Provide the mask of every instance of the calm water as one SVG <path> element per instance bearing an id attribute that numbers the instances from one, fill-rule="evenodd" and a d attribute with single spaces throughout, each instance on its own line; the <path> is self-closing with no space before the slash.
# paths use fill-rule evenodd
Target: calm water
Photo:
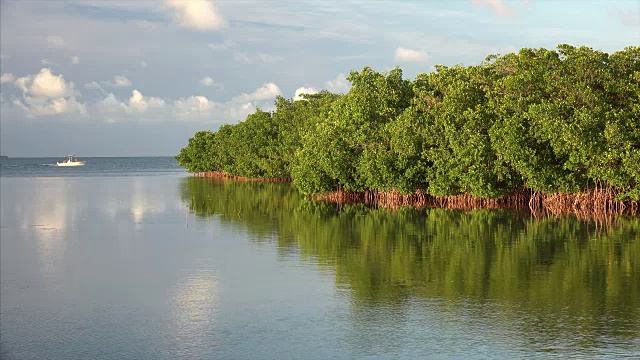
<path id="1" fill-rule="evenodd" d="M 52 169 L 27 159 L 14 159 L 30 164 L 24 171 L 3 163 L 0 181 L 0 357 L 11 359 L 171 359 L 218 358 L 222 359 L 443 358 L 601 357 L 600 358 L 640 357 L 640 219 L 623 217 L 614 228 L 604 229 L 572 219 L 537 219 L 504 211 L 401 210 L 396 212 L 379 209 L 311 203 L 302 198 L 287 184 L 255 184 L 222 182 L 188 177 L 171 158 L 87 159 L 86 169 Z"/>
<path id="2" fill-rule="evenodd" d="M 56 163 L 64 160 L 65 156 L 56 158 L 9 158 L 0 160 L 0 176 L 5 177 L 77 177 L 100 176 L 131 176 L 154 175 L 164 175 L 168 173 L 185 173 L 184 169 L 180 168 L 175 160 L 170 157 L 97 157 L 79 158 L 86 162 L 85 166 L 77 167 L 57 167 Z"/>

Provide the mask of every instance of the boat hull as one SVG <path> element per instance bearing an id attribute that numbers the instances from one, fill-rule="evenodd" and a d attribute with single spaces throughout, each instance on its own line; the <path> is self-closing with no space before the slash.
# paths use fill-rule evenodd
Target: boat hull
<path id="1" fill-rule="evenodd" d="M 57 166 L 62 167 L 69 167 L 84 166 L 85 164 L 85 162 L 62 162 L 64 163 L 56 162 Z"/>

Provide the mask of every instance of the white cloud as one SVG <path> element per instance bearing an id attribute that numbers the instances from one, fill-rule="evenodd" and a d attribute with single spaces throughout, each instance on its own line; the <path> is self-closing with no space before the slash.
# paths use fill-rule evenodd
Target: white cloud
<path id="1" fill-rule="evenodd" d="M 96 104 L 97 111 L 106 118 L 108 122 L 126 121 L 132 116 L 139 120 L 139 116 L 163 117 L 166 106 L 166 101 L 160 98 L 143 96 L 141 92 L 134 89 L 130 98 L 126 101 L 119 101 L 113 93 L 109 93 L 106 97 Z"/>
<path id="2" fill-rule="evenodd" d="M 133 90 L 128 98 L 118 98 L 115 94 L 106 92 L 102 82 L 94 81 L 82 85 L 84 89 L 97 90 L 104 94 L 101 99 L 88 104 L 80 103 L 76 98 L 81 95 L 74 89 L 74 84 L 65 80 L 62 75 L 53 73 L 51 69 L 43 68 L 40 73 L 18 78 L 6 73 L 1 78 L 3 82 L 11 83 L 22 91 L 23 96 L 5 99 L 3 95 L 3 109 L 13 109 L 24 112 L 30 118 L 48 115 L 58 115 L 75 113 L 82 114 L 90 114 L 88 118 L 101 120 L 107 123 L 134 122 L 159 122 L 176 120 L 209 123 L 242 121 L 258 107 L 268 109 L 275 97 L 281 93 L 280 88 L 275 83 L 267 83 L 251 92 L 238 95 L 225 102 L 217 102 L 201 95 L 194 95 L 175 99 L 147 96 L 137 89 Z"/>
<path id="3" fill-rule="evenodd" d="M 271 63 L 272 63 L 284 60 L 281 56 L 267 54 L 263 53 L 259 53 L 252 55 L 245 52 L 234 51 L 233 57 L 235 61 L 245 64 Z"/>
<path id="4" fill-rule="evenodd" d="M 141 61 L 139 64 L 142 68 L 146 68 L 148 65 L 145 61 Z"/>
<path id="5" fill-rule="evenodd" d="M 400 47 L 398 47 L 395 51 L 394 61 L 415 62 L 425 62 L 427 59 L 427 53 L 422 50 L 416 50 Z"/>
<path id="6" fill-rule="evenodd" d="M 132 85 L 131 81 L 127 78 L 124 76 L 115 76 L 114 79 L 113 86 L 118 87 L 131 87 Z"/>
<path id="7" fill-rule="evenodd" d="M 42 68 L 40 73 L 34 76 L 32 75 L 25 77 L 18 78 L 16 81 L 17 86 L 24 92 L 34 96 L 42 96 L 52 98 L 69 95 L 69 89 L 62 75 L 57 76 L 53 74 L 50 68 Z"/>
<path id="8" fill-rule="evenodd" d="M 54 75 L 50 68 L 43 68 L 38 74 L 17 78 L 14 83 L 22 92 L 22 99 L 14 98 L 12 103 L 23 110 L 30 117 L 42 116 L 71 113 L 77 112 L 82 114 L 86 114 L 86 108 L 84 104 L 78 103 L 75 97 L 79 95 L 74 89 L 74 84 L 71 82 L 67 83 L 64 79 L 63 75 Z"/>
<path id="9" fill-rule="evenodd" d="M 205 96 L 195 95 L 174 100 L 143 96 L 138 90 L 134 90 L 131 97 L 125 101 L 118 100 L 111 92 L 91 108 L 97 112 L 97 116 L 113 123 L 131 121 L 152 121 L 156 122 L 177 119 L 184 121 L 219 122 L 227 122 L 243 120 L 258 107 L 269 108 L 269 101 L 274 99 L 280 92 L 279 86 L 269 82 L 251 93 L 244 93 L 226 102 L 215 102 Z"/>
<path id="10" fill-rule="evenodd" d="M 200 83 L 205 86 L 210 87 L 214 85 L 214 81 L 213 78 L 209 77 L 205 77 L 200 80 Z"/>
<path id="11" fill-rule="evenodd" d="M 0 76 L 0 83 L 13 83 L 14 79 L 15 80 L 14 76 L 10 73 L 5 73 Z"/>
<path id="12" fill-rule="evenodd" d="M 254 91 L 253 93 L 249 94 L 244 93 L 240 95 L 233 98 L 232 101 L 233 102 L 243 103 L 255 101 L 260 101 L 270 99 L 272 99 L 281 94 L 279 87 L 273 83 L 267 83 L 262 86 Z"/>
<path id="13" fill-rule="evenodd" d="M 496 16 L 502 17 L 506 17 L 516 14 L 513 8 L 507 5 L 501 0 L 472 0 L 472 5 L 479 7 L 489 7 L 493 9 Z"/>
<path id="14" fill-rule="evenodd" d="M 28 117 L 37 117 L 55 115 L 78 112 L 82 114 L 86 114 L 86 109 L 84 105 L 79 103 L 73 98 L 64 98 L 59 98 L 51 99 L 46 102 L 42 102 L 34 98 L 29 98 L 23 102 L 22 100 L 14 99 L 13 104 L 23 109 Z"/>
<path id="15" fill-rule="evenodd" d="M 52 62 L 45 58 L 44 58 L 42 59 L 41 60 L 41 65 L 46 66 L 57 66 L 58 64 L 54 62 Z"/>
<path id="16" fill-rule="evenodd" d="M 80 62 L 80 60 L 78 56 L 72 56 L 70 59 L 71 64 L 79 64 Z"/>
<path id="17" fill-rule="evenodd" d="M 230 48 L 234 46 L 236 44 L 232 41 L 230 40 L 226 40 L 222 43 L 209 43 L 208 46 L 211 50 L 218 51 L 225 50 Z"/>
<path id="18" fill-rule="evenodd" d="M 103 81 L 102 84 L 106 86 L 115 87 L 131 87 L 132 85 L 131 81 L 126 77 L 122 75 L 118 75 L 114 76 L 113 81 Z"/>
<path id="19" fill-rule="evenodd" d="M 89 89 L 93 89 L 98 90 L 104 94 L 106 94 L 106 92 L 102 86 L 97 82 L 95 81 L 90 82 L 92 83 L 88 83 L 84 85 L 84 88 Z"/>
<path id="20" fill-rule="evenodd" d="M 250 93 L 246 93 L 233 97 L 230 101 L 223 103 L 216 103 L 213 113 L 207 115 L 207 119 L 225 119 L 226 121 L 235 120 L 243 120 L 258 107 L 265 109 L 269 108 L 276 96 L 281 94 L 279 87 L 273 83 L 267 83 Z"/>
<path id="21" fill-rule="evenodd" d="M 318 92 L 318 91 L 313 88 L 309 87 L 308 88 L 304 87 L 301 87 L 297 89 L 296 88 L 293 100 L 296 101 L 300 100 L 304 100 L 304 97 L 303 99 L 302 94 L 314 94 Z"/>
<path id="22" fill-rule="evenodd" d="M 118 100 L 117 99 L 113 93 L 110 93 L 96 105 L 107 108 L 116 107 L 120 109 L 124 110 L 125 108 L 122 103 Z"/>
<path id="23" fill-rule="evenodd" d="M 174 22 L 180 26 L 188 28 L 192 28 L 198 30 L 218 30 L 226 27 L 226 21 L 219 13 L 212 1 L 206 0 L 165 0 L 164 6 L 173 11 Z"/>
<path id="24" fill-rule="evenodd" d="M 333 93 L 346 93 L 350 90 L 351 86 L 350 82 L 346 79 L 346 75 L 340 72 L 335 79 L 330 80 L 326 82 L 326 86 L 327 90 Z"/>
<path id="25" fill-rule="evenodd" d="M 137 90 L 133 90 L 132 95 L 129 99 L 126 105 L 125 109 L 130 112 L 145 112 L 151 109 L 151 110 L 161 108 L 165 106 L 165 100 L 160 98 L 150 97 L 145 97 Z"/>
<path id="26" fill-rule="evenodd" d="M 49 48 L 63 48 L 65 45 L 65 41 L 63 37 L 55 35 L 49 35 L 51 36 L 47 36 L 47 43 Z"/>
<path id="27" fill-rule="evenodd" d="M 199 118 L 203 116 L 211 115 L 211 112 L 216 109 L 216 104 L 203 96 L 192 96 L 188 98 L 181 98 L 175 101 L 173 105 L 175 117 L 182 120 L 187 120 L 193 118 Z"/>

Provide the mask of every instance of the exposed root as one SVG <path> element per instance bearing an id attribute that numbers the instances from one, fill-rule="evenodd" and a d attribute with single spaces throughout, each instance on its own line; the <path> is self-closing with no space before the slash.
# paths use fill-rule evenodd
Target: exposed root
<path id="1" fill-rule="evenodd" d="M 412 206 L 418 208 L 443 208 L 467 210 L 480 209 L 527 209 L 536 217 L 574 215 L 580 219 L 595 222 L 604 226 L 610 225 L 618 215 L 635 216 L 640 216 L 640 201 L 617 201 L 619 192 L 611 188 L 597 188 L 577 193 L 561 193 L 547 194 L 526 189 L 521 189 L 505 196 L 497 198 L 482 198 L 467 194 L 442 197 L 435 197 L 426 193 L 422 190 L 418 190 L 411 194 L 401 194 L 398 190 L 384 191 L 365 191 L 361 192 L 340 190 L 315 194 L 310 197 L 317 201 L 336 203 L 340 205 L 345 204 L 360 203 L 377 207 L 395 209 L 404 206 Z M 231 176 L 223 171 L 193 173 L 197 177 L 218 178 L 249 182 L 291 182 L 292 178 L 251 178 L 235 176 Z"/>
<path id="2" fill-rule="evenodd" d="M 421 190 L 411 194 L 402 194 L 396 190 L 384 192 L 372 191 L 357 192 L 339 190 L 312 195 L 313 200 L 343 204 L 348 203 L 362 203 L 378 207 L 395 209 L 402 206 L 460 209 L 464 210 L 483 209 L 528 209 L 536 216 L 562 216 L 572 214 L 579 218 L 607 222 L 612 216 L 623 215 L 640 216 L 638 201 L 616 201 L 617 191 L 604 188 L 572 194 L 557 193 L 553 194 L 545 194 L 524 189 L 498 198 L 481 198 L 466 194 L 443 197 L 434 197 Z"/>

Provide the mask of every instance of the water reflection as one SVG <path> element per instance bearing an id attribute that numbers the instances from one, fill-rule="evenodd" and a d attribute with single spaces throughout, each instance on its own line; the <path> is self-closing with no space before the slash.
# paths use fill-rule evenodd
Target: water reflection
<path id="1" fill-rule="evenodd" d="M 133 223 L 139 231 L 146 222 L 150 222 L 168 212 L 174 212 L 185 207 L 176 198 L 176 193 L 167 192 L 167 182 L 160 179 L 145 182 L 145 178 L 139 177 L 113 178 L 93 178 L 89 181 L 78 178 L 2 178 L 2 221 L 3 235 L 23 239 L 20 246 L 27 248 L 36 244 L 39 261 L 39 267 L 43 276 L 52 276 L 59 272 L 64 262 L 65 252 L 71 243 L 84 242 L 79 234 L 93 231 L 98 223 L 106 228 L 116 229 L 113 241 L 127 242 L 129 232 Z M 6 246 L 13 246 L 19 244 L 5 242 Z M 171 185 L 176 180 L 171 179 Z"/>
<path id="2" fill-rule="evenodd" d="M 184 356 L 200 358 L 205 354 L 207 348 L 216 347 L 215 338 L 210 335 L 216 324 L 220 293 L 219 278 L 209 270 L 203 270 L 188 273 L 176 286 L 172 299 L 172 313 L 174 320 L 172 327 L 173 334 L 171 347 L 179 349 L 179 353 Z"/>
<path id="3" fill-rule="evenodd" d="M 519 336 L 521 341 L 540 351 L 560 351 L 564 349 L 593 349 L 612 348 L 624 351 L 637 349 L 640 337 L 640 218 L 621 218 L 617 227 L 601 229 L 572 217 L 536 219 L 506 211 L 480 210 L 466 213 L 439 209 L 390 211 L 355 205 L 341 207 L 306 201 L 288 184 L 253 183 L 235 183 L 211 179 L 187 178 L 181 184 L 182 198 L 196 215 L 203 217 L 217 216 L 221 221 L 245 227 L 255 241 L 268 241 L 276 236 L 278 247 L 284 257 L 296 248 L 302 258 L 335 271 L 337 287 L 351 290 L 352 324 L 356 332 L 385 328 L 389 337 L 393 328 L 404 329 L 417 317 L 436 308 L 429 318 L 451 315 L 457 319 L 464 318 L 471 324 L 480 324 Z M 385 343 L 383 334 L 376 335 L 367 337 Z"/>
<path id="4" fill-rule="evenodd" d="M 74 189 L 66 184 L 59 184 L 53 179 L 40 178 L 32 180 L 34 186 L 18 187 L 12 192 L 3 192 L 3 204 L 15 204 L 13 213 L 5 212 L 2 218 L 4 227 L 16 228 L 36 241 L 41 270 L 44 276 L 50 276 L 58 270 L 63 262 L 64 254 L 68 244 L 67 240 L 70 233 L 76 228 L 88 206 L 86 198 L 77 198 Z M 14 197 L 21 201 L 11 201 Z"/>
<path id="5" fill-rule="evenodd" d="M 126 181 L 126 186 L 113 186 L 107 182 L 113 182 L 115 179 L 108 179 L 103 183 L 101 182 L 99 190 L 101 192 L 100 199 L 104 202 L 102 208 L 110 218 L 114 219 L 120 215 L 127 214 L 135 224 L 143 224 L 146 217 L 158 215 L 169 210 L 174 210 L 181 207 L 181 204 L 172 202 L 173 197 L 166 193 L 165 183 L 157 181 L 150 182 L 148 178 L 140 177 L 132 177 L 129 179 L 118 179 L 121 181 Z"/>

